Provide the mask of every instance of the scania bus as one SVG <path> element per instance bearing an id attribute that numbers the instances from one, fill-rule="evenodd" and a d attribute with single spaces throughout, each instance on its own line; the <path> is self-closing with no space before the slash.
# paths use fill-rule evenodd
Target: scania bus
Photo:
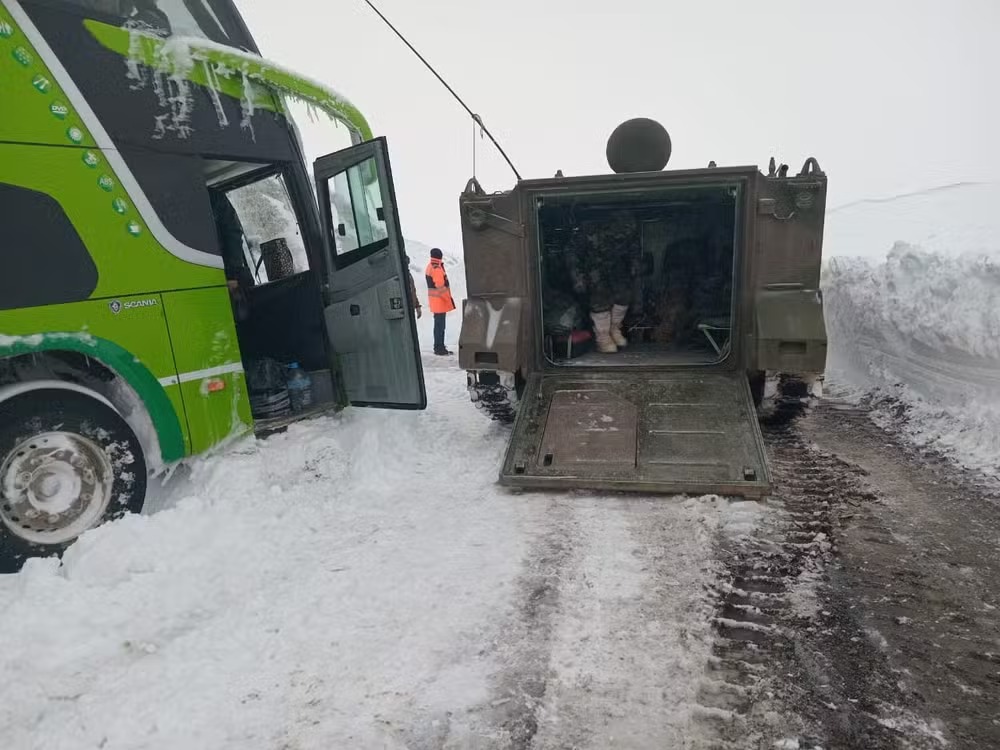
<path id="1" fill-rule="evenodd" d="M 296 419 L 348 405 L 422 410 L 426 399 L 402 239 L 385 140 L 373 137 L 364 116 L 341 95 L 264 59 L 231 0 L 0 0 L 0 562 L 59 552 L 87 529 L 143 505 L 149 475 L 240 435 L 277 429 Z M 348 126 L 354 146 L 317 159 L 309 176 L 300 137 L 289 112 L 289 100 L 305 102 Z M 293 414 L 256 408 L 268 404 L 268 388 L 293 361 L 311 375 L 313 406 Z"/>

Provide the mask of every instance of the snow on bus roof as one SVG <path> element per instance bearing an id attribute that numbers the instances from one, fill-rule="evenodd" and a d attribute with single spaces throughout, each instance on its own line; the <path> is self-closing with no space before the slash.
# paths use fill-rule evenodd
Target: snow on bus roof
<path id="1" fill-rule="evenodd" d="M 233 68 L 246 77 L 289 96 L 318 107 L 357 132 L 363 141 L 370 139 L 372 134 L 366 118 L 348 98 L 328 85 L 293 70 L 281 64 L 248 51 L 192 36 L 175 36 L 165 40 L 140 32 L 131 32 L 146 37 L 160 45 L 157 55 L 160 59 L 168 59 L 179 69 L 189 69 L 197 61 L 214 63 L 217 74 L 226 75 Z"/>

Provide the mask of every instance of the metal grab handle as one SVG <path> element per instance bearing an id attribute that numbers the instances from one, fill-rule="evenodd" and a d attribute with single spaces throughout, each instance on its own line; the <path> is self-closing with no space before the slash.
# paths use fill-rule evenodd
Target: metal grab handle
<path id="1" fill-rule="evenodd" d="M 813 157 L 808 157 L 798 175 L 799 176 L 805 176 L 811 174 L 820 175 L 824 175 L 817 160 Z"/>

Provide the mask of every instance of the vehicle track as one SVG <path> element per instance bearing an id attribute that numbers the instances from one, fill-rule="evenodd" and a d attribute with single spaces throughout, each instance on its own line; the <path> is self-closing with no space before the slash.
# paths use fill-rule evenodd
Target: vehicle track
<path id="1" fill-rule="evenodd" d="M 916 448 L 883 429 L 873 423 L 868 409 L 830 402 L 802 424 L 803 433 L 823 449 L 833 451 L 866 472 L 866 482 L 876 490 L 877 502 L 863 504 L 840 533 L 840 563 L 831 586 L 849 595 L 865 627 L 924 717 L 932 718 L 932 726 L 917 729 L 939 736 L 957 748 L 1000 748 L 1000 569 L 1000 488 L 997 481 L 959 468 L 938 454 Z M 905 407 L 897 409 L 896 424 L 908 419 Z"/>
<path id="2" fill-rule="evenodd" d="M 763 426 L 775 490 L 766 503 L 771 510 L 750 534 L 719 537 L 719 554 L 728 572 L 717 592 L 714 651 L 700 699 L 703 720 L 712 724 L 714 738 L 702 744 L 707 748 L 773 747 L 776 742 L 799 748 L 862 748 L 935 747 L 938 743 L 922 735 L 907 737 L 905 728 L 918 725 L 921 708 L 902 686 L 883 652 L 866 631 L 850 591 L 836 585 L 839 537 L 858 509 L 879 500 L 862 469 L 814 445 L 803 427 L 816 416 L 812 412 L 792 419 L 777 418 Z"/>

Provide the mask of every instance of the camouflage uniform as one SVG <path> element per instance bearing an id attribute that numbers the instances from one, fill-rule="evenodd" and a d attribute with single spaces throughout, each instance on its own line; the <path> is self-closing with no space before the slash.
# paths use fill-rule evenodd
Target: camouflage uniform
<path id="1" fill-rule="evenodd" d="M 638 269 L 640 236 L 638 224 L 626 212 L 617 212 L 609 220 L 585 222 L 571 241 L 568 256 L 568 261 L 575 291 L 579 294 L 588 294 L 590 311 L 600 313 L 610 310 L 614 305 L 629 306 L 633 293 L 633 279 Z"/>

